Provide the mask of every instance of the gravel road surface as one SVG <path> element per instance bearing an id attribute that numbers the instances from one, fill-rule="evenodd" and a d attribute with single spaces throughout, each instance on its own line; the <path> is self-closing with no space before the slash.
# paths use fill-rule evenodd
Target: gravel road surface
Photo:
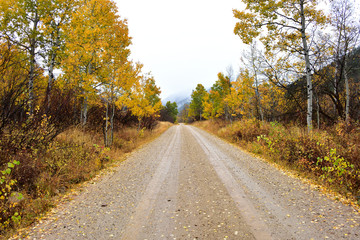
<path id="1" fill-rule="evenodd" d="M 70 201 L 59 205 L 56 209 L 38 224 L 28 229 L 27 239 L 194 239 L 347 239 L 360 239 L 360 214 L 353 208 L 328 198 L 313 187 L 289 176 L 262 160 L 253 157 L 233 146 L 201 130 L 190 126 L 178 125 L 171 128 L 153 142 L 136 151 L 113 172 L 107 174 L 86 187 Z"/>

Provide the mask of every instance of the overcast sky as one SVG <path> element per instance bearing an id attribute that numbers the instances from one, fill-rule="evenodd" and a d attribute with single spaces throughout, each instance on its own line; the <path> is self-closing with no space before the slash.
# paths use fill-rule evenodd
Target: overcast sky
<path id="1" fill-rule="evenodd" d="M 216 81 L 218 72 L 226 72 L 227 67 L 232 65 L 235 72 L 239 69 L 241 51 L 243 47 L 240 38 L 234 35 L 233 31 L 236 21 L 232 13 L 233 8 L 241 8 L 242 4 L 240 0 L 180 0 L 115 0 L 118 6 L 120 17 L 128 19 L 129 32 L 133 42 L 131 49 L 131 58 L 135 61 L 143 62 L 145 72 L 151 72 L 162 92 L 161 96 L 163 99 L 174 95 L 186 93 L 190 94 L 197 84 L 202 83 L 207 89 Z"/>

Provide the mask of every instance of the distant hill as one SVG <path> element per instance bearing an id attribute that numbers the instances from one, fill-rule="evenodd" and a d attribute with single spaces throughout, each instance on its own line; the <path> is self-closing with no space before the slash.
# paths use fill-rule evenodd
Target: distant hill
<path id="1" fill-rule="evenodd" d="M 167 101 L 176 102 L 178 107 L 179 112 L 183 107 L 185 104 L 189 104 L 191 101 L 191 93 L 178 93 L 180 94 L 173 95 L 166 98 L 162 100 L 162 104 L 165 105 Z"/>

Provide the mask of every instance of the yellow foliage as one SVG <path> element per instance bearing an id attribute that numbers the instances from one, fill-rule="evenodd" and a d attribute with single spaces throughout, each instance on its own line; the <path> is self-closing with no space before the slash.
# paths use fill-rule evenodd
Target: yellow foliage
<path id="1" fill-rule="evenodd" d="M 161 92 L 159 87 L 156 86 L 154 78 L 150 76 L 139 76 L 141 81 L 137 81 L 132 90 L 131 96 L 128 102 L 128 106 L 131 110 L 133 115 L 138 117 L 139 121 L 146 117 L 150 117 L 152 116 L 157 117 L 162 106 L 159 96 Z"/>

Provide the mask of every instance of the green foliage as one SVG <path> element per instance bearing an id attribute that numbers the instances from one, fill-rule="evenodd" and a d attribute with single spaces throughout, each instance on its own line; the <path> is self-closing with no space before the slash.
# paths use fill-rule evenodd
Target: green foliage
<path id="1" fill-rule="evenodd" d="M 176 117 L 178 113 L 177 103 L 176 102 L 170 103 L 172 102 L 168 101 L 165 106 L 165 108 L 175 120 L 176 118 Z"/>
<path id="2" fill-rule="evenodd" d="M 328 132 L 322 131 L 315 132 L 311 135 L 296 127 L 292 127 L 288 129 L 282 126 L 272 126 L 272 131 L 270 131 L 269 136 L 263 136 L 259 137 L 259 141 L 267 150 L 267 154 L 271 156 L 273 159 L 290 164 L 304 171 L 310 172 L 317 176 L 341 192 L 349 192 L 355 194 L 360 185 L 359 164 L 359 156 L 354 156 L 350 157 L 348 148 L 337 141 L 337 135 L 332 135 Z M 347 143 L 351 145 L 355 144 L 359 148 L 359 143 Z M 356 135 L 360 134 L 358 131 Z"/>
<path id="3" fill-rule="evenodd" d="M 24 197 L 22 192 L 27 192 L 32 189 L 35 185 L 34 181 L 37 177 L 38 172 L 37 157 L 44 151 L 51 141 L 57 134 L 57 132 L 47 116 L 38 112 L 38 108 L 36 111 L 23 122 L 19 124 L 13 123 L 7 126 L 6 130 L 0 134 L 0 210 L 0 234 L 7 229 L 15 226 L 20 223 L 22 216 L 21 212 L 24 206 L 23 201 Z"/>
<path id="4" fill-rule="evenodd" d="M 276 148 L 274 148 L 276 142 L 273 142 L 272 139 L 271 139 L 267 137 L 265 136 L 267 135 L 262 135 L 258 136 L 258 141 L 262 140 L 265 141 L 266 145 L 267 143 L 267 147 L 269 151 L 271 154 L 275 154 L 279 152 L 278 151 Z"/>
<path id="5" fill-rule="evenodd" d="M 12 162 L 8 162 L 5 169 L 1 171 L 0 176 L 0 233 L 5 229 L 11 226 L 18 224 L 21 219 L 21 217 L 17 211 L 17 202 L 9 200 L 12 198 L 15 198 L 20 201 L 24 198 L 22 194 L 15 191 L 16 187 L 17 181 L 10 176 L 14 168 L 20 164 L 20 161 L 13 160 Z"/>
<path id="6" fill-rule="evenodd" d="M 352 164 L 347 161 L 342 157 L 336 154 L 336 149 L 330 149 L 329 153 L 328 155 L 323 157 L 323 158 L 318 157 L 318 160 L 316 164 L 318 166 L 320 166 L 323 173 L 321 176 L 321 178 L 331 183 L 335 181 L 340 183 L 341 184 L 345 183 L 346 182 L 348 186 L 346 187 L 352 188 L 352 184 L 347 180 L 351 180 L 355 178 L 356 178 L 359 173 L 359 171 L 356 172 L 354 169 L 354 164 Z"/>
<path id="7" fill-rule="evenodd" d="M 204 109 L 204 105 L 203 104 L 204 98 L 207 94 L 207 93 L 204 86 L 202 84 L 198 84 L 195 89 L 192 93 L 191 98 L 192 98 L 191 102 L 189 106 L 188 116 L 196 120 L 201 120 L 202 118 L 203 113 Z"/>
<path id="8" fill-rule="evenodd" d="M 163 121 L 168 121 L 173 123 L 177 121 L 178 109 L 177 104 L 176 102 L 172 102 L 168 101 L 165 106 L 161 109 L 160 113 L 161 117 L 160 120 Z"/>

